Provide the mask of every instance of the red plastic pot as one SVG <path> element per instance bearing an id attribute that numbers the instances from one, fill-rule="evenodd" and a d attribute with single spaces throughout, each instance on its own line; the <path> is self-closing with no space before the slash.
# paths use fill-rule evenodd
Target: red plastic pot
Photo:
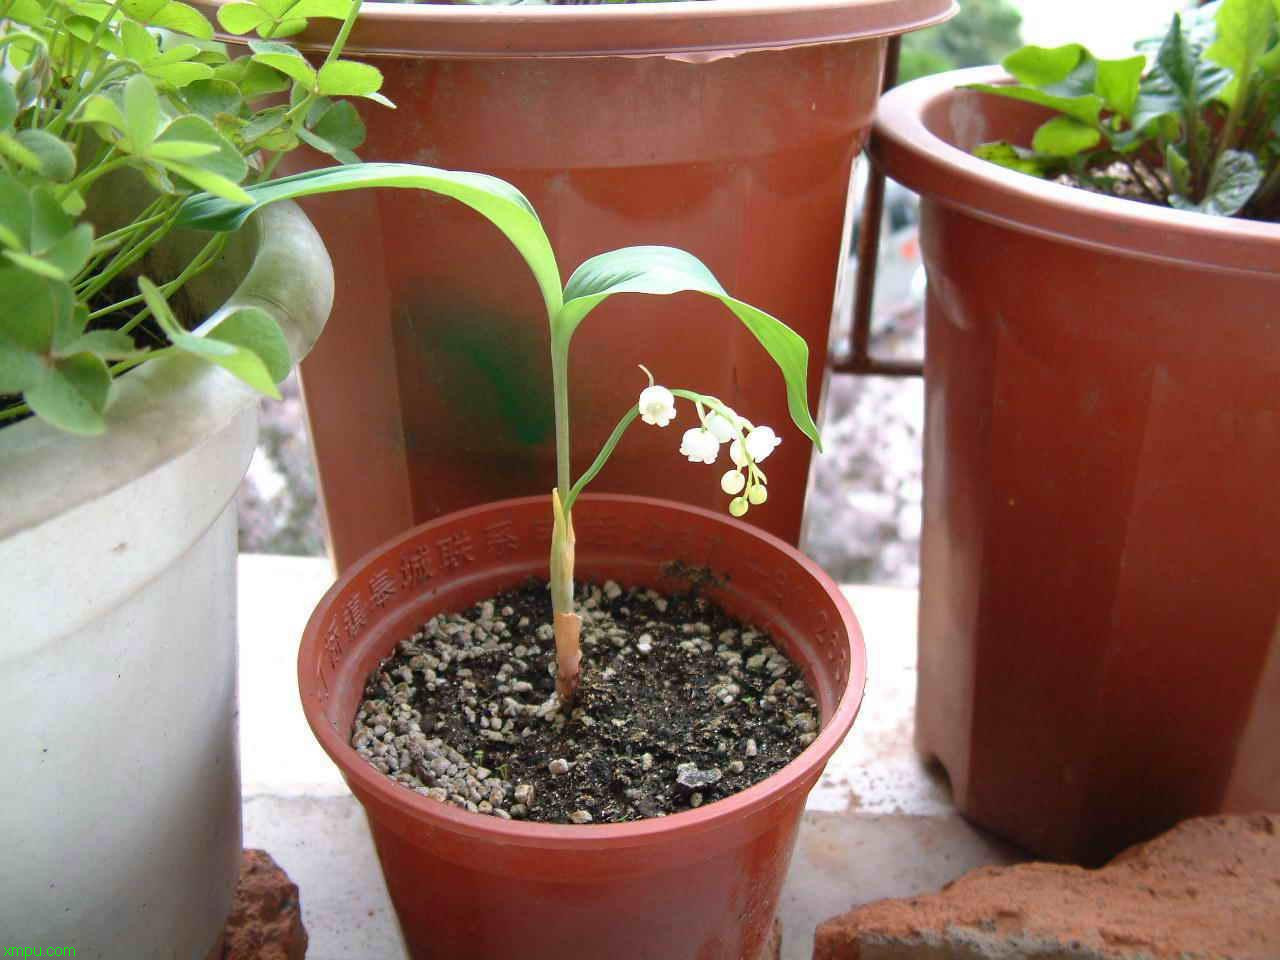
<path id="1" fill-rule="evenodd" d="M 1087 193 L 1004 170 L 967 153 L 978 142 L 1000 138 L 1023 144 L 1047 114 L 1028 104 L 955 89 L 961 82 L 995 82 L 1001 72 L 986 68 L 921 80 L 886 95 L 874 130 L 872 154 L 889 175 L 923 194 L 922 245 L 928 274 L 924 517 L 917 729 L 919 744 L 946 764 L 959 808 L 977 821 L 1047 856 L 1094 862 L 1195 814 L 1280 808 L 1280 496 L 1280 313 L 1280 226 L 1191 214 Z"/>
<path id="2" fill-rule="evenodd" d="M 494 174 L 516 184 L 538 209 L 564 271 L 607 249 L 635 244 L 679 245 L 703 259 L 730 292 L 785 319 L 810 345 L 809 403 L 819 407 L 838 273 L 848 232 L 846 211 L 852 163 L 864 144 L 877 99 L 887 36 L 935 24 L 951 16 L 953 0 L 713 0 L 687 3 L 510 7 L 372 3 L 360 14 L 345 55 L 377 64 L 397 110 L 361 103 L 369 138 L 359 152 L 365 160 L 414 162 Z M 321 198 L 305 205 L 332 252 L 339 289 L 326 336 L 301 369 L 332 548 L 339 570 L 387 538 L 417 523 L 475 504 L 542 492 L 553 461 L 553 426 L 546 318 L 529 270 L 504 237 L 474 212 L 441 198 L 384 191 Z M 576 463 L 586 465 L 645 382 L 635 364 L 646 363 L 664 383 L 718 395 L 756 422 L 772 424 L 788 440 L 770 459 L 770 509 L 750 518 L 792 543 L 798 540 L 812 448 L 791 425 L 776 369 L 752 337 L 720 305 L 686 294 L 680 298 L 617 297 L 601 307 L 575 338 L 571 372 Z M 696 466 L 674 462 L 656 474 L 648 465 L 670 449 L 670 436 L 631 435 L 596 482 L 596 490 L 659 495 L 719 510 L 718 491 L 694 481 Z M 329 165 L 330 158 L 294 154 L 287 163 Z M 302 45 L 322 43 L 328 34 L 302 34 Z"/>
<path id="3" fill-rule="evenodd" d="M 299 680 L 304 708 L 313 730 L 365 808 L 402 931 L 415 960 L 586 960 L 751 960 L 766 942 L 808 792 L 855 719 L 865 682 L 865 653 L 859 627 L 839 588 L 812 562 L 781 541 L 722 515 L 665 501 L 613 495 L 587 495 L 575 505 L 579 576 L 671 590 L 680 586 L 664 569 L 673 560 L 706 567 L 727 579 L 708 593 L 731 614 L 765 628 L 799 665 L 816 692 L 823 724 L 819 737 L 779 773 L 732 797 L 664 818 L 614 825 L 568 826 L 508 821 L 468 812 L 418 795 L 379 773 L 349 746 L 350 727 L 368 674 L 413 629 L 438 612 L 461 609 L 534 575 L 546 577 L 551 522 L 547 497 L 512 500 L 461 511 L 418 527 L 355 562 L 320 602 L 305 631 L 299 656 Z"/>

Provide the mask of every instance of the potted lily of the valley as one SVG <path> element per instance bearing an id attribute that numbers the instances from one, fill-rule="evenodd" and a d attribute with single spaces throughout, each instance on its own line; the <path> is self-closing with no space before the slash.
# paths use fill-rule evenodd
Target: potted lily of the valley
<path id="1" fill-rule="evenodd" d="M 697 251 L 732 290 L 783 317 L 804 338 L 814 359 L 805 392 L 812 407 L 819 401 L 842 250 L 851 167 L 868 135 L 888 36 L 936 24 L 952 15 L 953 0 L 677 0 L 671 2 L 367 3 L 351 33 L 346 52 L 380 68 L 396 113 L 360 105 L 369 136 L 361 157 L 484 172 L 510 181 L 534 202 L 560 255 L 574 263 L 619 245 L 670 244 Z M 422 196 L 386 202 L 371 194 L 349 194 L 306 205 L 342 274 L 360 275 L 363 283 L 339 290 L 328 334 L 301 369 L 333 553 L 340 569 L 401 529 L 462 507 L 540 491 L 533 483 L 556 457 L 545 327 L 526 268 L 500 237 L 466 211 Z M 738 404 L 742 385 L 768 374 L 768 359 L 713 305 L 682 297 L 665 304 L 610 303 L 617 320 L 580 338 L 572 379 L 582 437 L 601 435 L 629 394 L 633 351 L 675 380 L 699 379 L 705 390 Z M 657 436 L 635 436 L 600 475 L 598 490 L 665 496 L 716 510 L 716 493 L 697 483 L 695 466 L 675 463 L 655 478 L 645 467 L 664 452 Z M 258 0 L 197 0 L 232 41 L 260 43 L 285 34 L 304 51 L 322 50 L 332 30 L 319 20 L 303 30 L 292 5 Z M 799 531 L 811 450 L 793 443 L 775 453 L 770 474 L 779 493 L 751 522 L 795 544 Z M 757 396 L 758 418 L 774 422 L 787 414 L 779 396 Z M 303 151 L 281 169 L 297 170 L 314 161 Z"/>
<path id="2" fill-rule="evenodd" d="M 1096 862 L 1193 814 L 1274 807 L 1280 795 L 1273 743 L 1280 693 L 1276 624 L 1280 591 L 1280 511 L 1272 482 L 1280 468 L 1277 298 L 1280 288 L 1280 9 L 1274 0 L 1221 0 L 1174 19 L 1166 35 L 1130 58 L 1100 60 L 1078 45 L 1018 50 L 1003 65 L 917 81 L 884 99 L 872 151 L 889 175 L 924 194 L 922 242 L 929 277 L 925 488 L 918 722 L 920 744 L 946 765 L 962 811 L 1042 854 Z"/>
<path id="3" fill-rule="evenodd" d="M 309 622 L 299 654 L 299 679 L 307 720 L 366 810 L 392 899 L 412 956 L 454 958 L 607 956 L 710 960 L 754 958 L 765 944 L 808 790 L 855 717 L 866 675 L 859 628 L 837 586 L 793 547 L 736 519 L 771 505 L 769 468 L 783 437 L 711 394 L 660 385 L 645 368 L 636 371 L 632 398 L 586 469 L 574 477 L 570 428 L 569 347 L 589 313 L 619 294 L 701 294 L 725 306 L 784 376 L 788 409 L 801 437 L 819 440 L 806 400 L 808 352 L 802 339 L 774 317 L 729 294 L 698 259 L 671 247 L 624 248 L 588 259 L 562 287 L 557 258 L 536 214 L 522 193 L 493 177 L 436 171 L 428 189 L 459 202 L 498 228 L 533 273 L 549 325 L 557 458 L 544 495 L 461 510 L 404 532 L 351 566 L 322 600 Z M 640 430 L 663 438 L 666 457 L 647 468 L 652 475 L 683 455 L 728 508 L 717 513 L 655 498 L 585 494 L 585 487 Z M 196 223 L 223 226 L 253 209 L 210 197 L 192 211 Z M 255 192 L 259 202 L 293 189 L 287 181 Z M 687 426 L 676 440 L 677 403 L 685 407 Z M 400 168 L 374 164 L 384 182 Z"/>

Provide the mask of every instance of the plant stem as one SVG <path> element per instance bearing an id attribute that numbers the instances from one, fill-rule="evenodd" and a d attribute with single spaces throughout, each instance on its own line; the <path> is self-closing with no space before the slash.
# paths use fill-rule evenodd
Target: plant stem
<path id="1" fill-rule="evenodd" d="M 574 611 L 573 588 L 574 540 L 571 511 L 561 500 L 560 491 L 570 491 L 570 464 L 568 374 L 568 343 L 560 344 L 553 331 L 551 342 L 557 473 L 557 487 L 552 493 L 554 523 L 550 562 L 552 605 L 557 654 L 557 688 L 563 705 L 571 702 L 578 683 L 580 655 L 579 640 L 581 619 Z"/>

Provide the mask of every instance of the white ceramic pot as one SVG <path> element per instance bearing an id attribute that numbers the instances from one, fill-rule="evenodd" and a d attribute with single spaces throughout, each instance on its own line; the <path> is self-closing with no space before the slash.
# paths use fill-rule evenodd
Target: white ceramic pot
<path id="1" fill-rule="evenodd" d="M 0 687 L 6 695 L 6 730 L 0 756 L 0 948 L 43 949 L 50 955 L 137 960 L 205 957 L 221 935 L 237 874 L 241 841 L 236 668 L 236 524 L 233 497 L 252 454 L 257 434 L 256 394 L 217 368 L 174 356 L 145 365 L 118 383 L 104 436 L 85 439 L 62 434 L 33 419 L 0 432 Z M 299 360 L 317 337 L 329 313 L 333 289 L 331 263 L 317 234 L 296 205 L 280 204 L 263 210 L 236 235 L 218 266 L 191 285 L 192 300 L 212 323 L 231 306 L 253 303 L 276 314 Z M 149 266 L 158 276 L 183 249 L 180 241 Z"/>

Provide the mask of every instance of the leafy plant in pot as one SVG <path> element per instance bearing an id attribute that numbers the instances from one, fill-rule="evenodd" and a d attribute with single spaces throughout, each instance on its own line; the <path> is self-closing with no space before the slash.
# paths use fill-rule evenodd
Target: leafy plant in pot
<path id="1" fill-rule="evenodd" d="M 655 385 L 653 376 L 576 482 L 570 472 L 568 348 L 583 319 L 612 295 L 700 293 L 726 305 L 783 371 L 792 418 L 805 437 L 819 441 L 805 398 L 807 351 L 802 339 L 776 318 L 730 295 L 695 257 L 670 247 L 624 248 L 586 260 L 563 287 L 550 242 L 524 196 L 495 178 L 459 174 L 434 189 L 482 214 L 508 238 L 535 275 L 550 327 L 558 463 L 552 496 L 503 501 L 447 515 L 401 535 L 354 564 L 323 599 L 308 624 L 298 661 L 303 704 L 314 731 L 365 807 L 403 932 L 414 957 L 566 956 L 590 949 L 623 957 L 754 958 L 765 943 L 807 791 L 855 718 L 865 673 L 861 637 L 839 589 L 795 549 L 730 517 L 657 499 L 583 493 L 638 418 L 662 429 L 675 418 L 677 399 L 692 405 L 698 421 L 683 434 L 679 451 L 695 463 L 713 464 L 727 444 L 732 467 L 719 478 L 733 518 L 767 501 L 763 463 L 782 439 L 710 395 Z M 575 571 L 596 583 L 574 591 Z M 210 217 L 227 206 L 210 200 Z"/>
<path id="2" fill-rule="evenodd" d="M 1004 61 L 1008 75 L 990 67 L 917 81 L 884 98 L 871 151 L 888 174 L 923 195 L 922 244 L 929 277 L 925 488 L 918 741 L 947 766 L 960 809 L 979 822 L 1049 856 L 1096 862 L 1191 815 L 1272 806 L 1280 799 L 1280 774 L 1268 741 L 1280 715 L 1280 656 L 1274 634 L 1280 516 L 1268 479 L 1280 466 L 1274 385 L 1280 364 L 1272 304 L 1280 288 L 1280 227 L 1273 221 L 1280 140 L 1277 11 L 1271 0 L 1225 0 L 1176 19 L 1150 56 L 1099 61 L 1078 45 L 1020 50 Z"/>

